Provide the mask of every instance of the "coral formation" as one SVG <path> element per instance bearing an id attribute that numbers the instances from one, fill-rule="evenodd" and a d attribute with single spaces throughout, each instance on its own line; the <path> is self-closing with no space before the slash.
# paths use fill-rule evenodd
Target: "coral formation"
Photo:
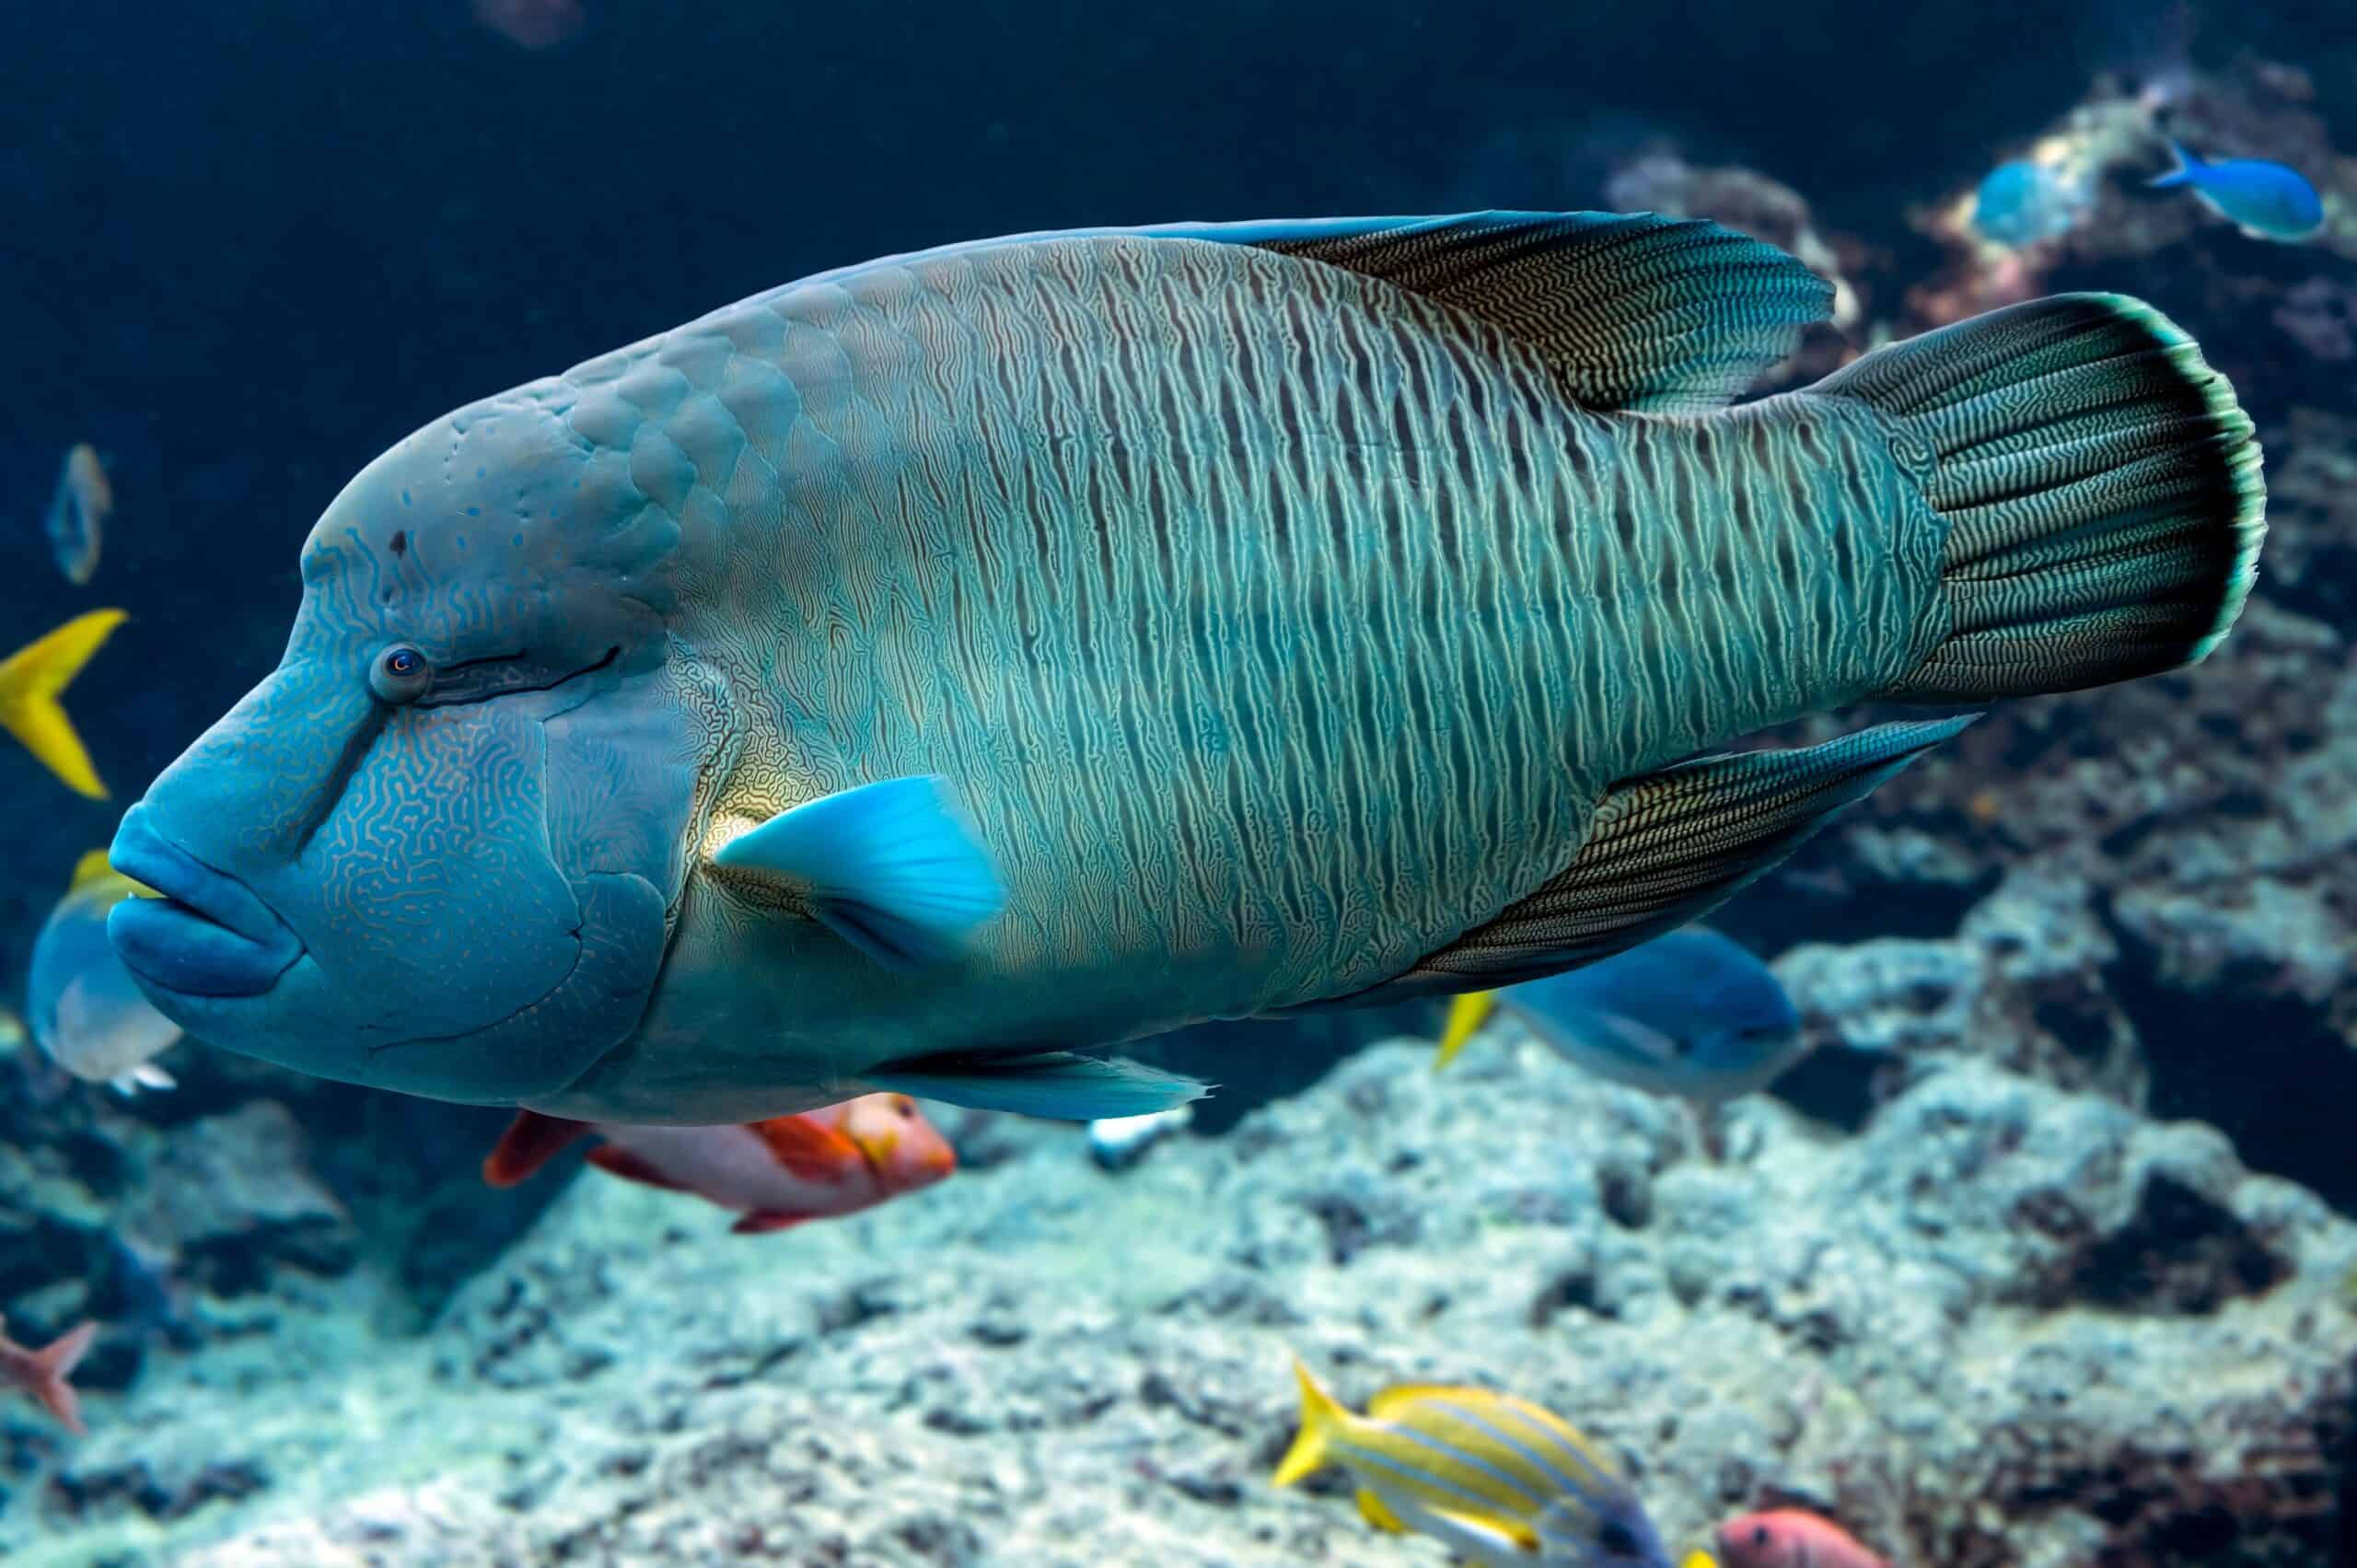
<path id="1" fill-rule="evenodd" d="M 2342 1276 L 2357 1260 L 2357 1229 L 2290 1184 L 2247 1174 L 2223 1139 L 1958 1054 L 1924 1072 L 1855 1138 L 1832 1137 L 1766 1099 L 1733 1110 L 1724 1160 L 1705 1156 L 1684 1109 L 1590 1079 L 1508 1025 L 1460 1070 L 1435 1080 L 1422 1045 L 1377 1046 L 1220 1139 L 1182 1137 L 1120 1177 L 1096 1171 L 1071 1132 L 875 1214 L 760 1242 L 717 1236 L 663 1195 L 609 1181 L 575 1182 L 523 1242 L 462 1290 L 426 1336 L 397 1342 L 290 1303 L 269 1354 L 251 1343 L 152 1374 L 0 1521 L 13 1549 L 72 1526 L 81 1551 L 159 1551 L 206 1563 L 706 1560 L 734 1553 L 806 1562 L 1436 1561 L 1428 1544 L 1373 1537 L 1332 1481 L 1285 1493 L 1266 1483 L 1293 1421 L 1288 1350 L 1310 1355 L 1354 1399 L 1395 1380 L 1502 1382 L 1559 1409 L 1619 1454 L 1673 1542 L 1760 1500 L 1806 1500 L 1902 1560 L 1953 1565 L 2150 1563 L 2318 1562 L 2353 1389 Z"/>

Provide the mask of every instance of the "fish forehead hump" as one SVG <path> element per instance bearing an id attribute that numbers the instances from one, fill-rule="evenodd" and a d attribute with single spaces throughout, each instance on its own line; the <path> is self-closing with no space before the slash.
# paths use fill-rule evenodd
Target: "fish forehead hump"
<path id="1" fill-rule="evenodd" d="M 306 600 L 296 629 L 297 643 L 400 635 L 423 643 L 434 656 L 460 656 L 613 639 L 616 621 L 633 624 L 632 665 L 643 665 L 660 649 L 655 632 L 676 605 L 669 575 L 679 534 L 676 504 L 682 494 L 668 442 L 598 439 L 583 409 L 580 390 L 565 377 L 549 377 L 471 403 L 415 431 L 366 465 L 323 512 L 301 552 Z"/>
<path id="2" fill-rule="evenodd" d="M 1778 582 L 1807 612 L 1762 611 L 1742 587 L 1736 540 L 1712 535 L 1758 436 L 1722 435 L 1710 421 L 1608 418 L 1576 407 L 1527 346 L 1464 314 L 1368 276 L 1242 246 L 1131 235 L 1001 241 L 875 263 L 761 296 L 568 373 L 571 426 L 599 446 L 626 446 L 680 526 L 680 632 L 726 676 L 744 726 L 737 761 L 712 787 L 715 821 L 749 823 L 802 800 L 880 777 L 931 772 L 954 779 L 1010 885 L 1008 914 L 985 932 L 981 964 L 861 996 L 888 1007 L 1001 1008 L 1011 1037 L 1069 1040 L 1112 1017 L 1114 1037 L 1341 994 L 1392 976 L 1562 868 L 1608 784 L 1729 736 L 1874 687 L 1908 667 L 1922 608 L 1883 582 L 1841 580 L 1870 551 L 1805 538 L 1782 550 Z M 1902 475 L 1839 475 L 1840 412 L 1782 473 L 1775 512 L 1820 535 L 1881 502 L 1905 511 Z"/>

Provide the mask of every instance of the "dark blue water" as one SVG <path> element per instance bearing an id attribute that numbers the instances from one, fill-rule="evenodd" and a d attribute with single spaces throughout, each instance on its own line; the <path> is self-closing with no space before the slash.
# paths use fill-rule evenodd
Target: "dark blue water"
<path id="1" fill-rule="evenodd" d="M 1922 220 L 2099 87 L 2194 72 L 2239 85 L 2196 122 L 2282 157 L 2289 123 L 2357 149 L 2357 28 L 2323 5 L 2178 6 L 2111 0 L 2050 9 L 1846 3 L 1332 4 L 772 6 L 736 0 L 585 0 L 578 31 L 545 49 L 501 37 L 463 0 L 17 2 L 0 54 L 0 288 L 9 368 L 0 393 L 0 653 L 103 603 L 133 616 L 67 698 L 113 799 L 78 800 L 12 743 L 0 743 L 0 1000 L 14 1005 L 29 948 L 77 854 L 102 844 L 149 779 L 275 662 L 297 598 L 296 547 L 344 480 L 387 445 L 442 412 L 810 271 L 992 233 L 1158 220 L 1603 205 L 1611 181 L 1649 151 L 1760 173 L 1798 192 L 1875 320 L 1907 332 L 1933 324 L 1922 293 L 1956 262 Z M 2113 1016 L 2048 979 L 2032 1011 L 2063 1048 L 2049 1076 L 2224 1130 L 2241 1158 L 2357 1214 L 2344 1133 L 2357 1107 L 2357 993 L 2262 942 L 2204 969 L 2204 939 L 2147 930 L 2125 889 L 2168 879 L 2136 857 L 2179 819 L 2282 828 L 2335 807 L 2348 780 L 2284 784 L 2336 732 L 2323 707 L 2357 625 L 2356 354 L 2335 354 L 2332 322 L 2357 327 L 2357 249 L 2270 247 L 2212 227 L 2053 257 L 2041 286 L 2136 291 L 2182 320 L 2236 386 L 2268 445 L 2280 518 L 2261 598 L 2319 631 L 2208 698 L 2177 676 L 2138 699 L 2191 759 L 2135 820 L 1987 821 L 1962 794 L 1910 796 L 1887 820 L 1958 855 L 1955 875 L 1897 873 L 1855 840 L 1828 835 L 1722 923 L 1762 954 L 1892 936 L 1945 941 L 2009 870 L 2096 843 L 2096 917 L 2119 939 L 2096 987 L 2130 1032 L 2122 1071 L 2099 1061 Z M 482 1191 L 472 1164 L 505 1117 L 306 1083 L 224 1058 L 193 1063 L 180 1094 L 107 1109 L 167 1130 L 266 1098 L 288 1104 L 319 1144 L 318 1173 L 412 1297 L 402 1326 L 414 1328 L 515 1237 L 552 1194 Z M 91 1385 L 129 1386 L 147 1349 L 204 1342 L 102 1226 L 0 1215 L 0 1307 L 46 1290 L 39 1318 L 93 1311 L 113 1325 Z M 1239 1037 L 1178 1036 L 1139 1053 L 1229 1086 L 1197 1130 L 1218 1134 L 1380 1036 L 1432 1029 L 1426 1007 Z M 66 585 L 38 527 L 62 453 L 84 440 L 106 457 L 118 504 L 94 584 Z M 110 1201 L 134 1181 L 76 1087 L 62 1101 L 10 1086 L 5 1129 Z M 2084 705 L 2039 708 L 1976 753 L 1994 775 L 2062 777 L 2073 757 L 2118 754 L 2119 726 L 2090 739 Z M 1875 1061 L 1834 1050 L 1781 1086 L 1783 1101 L 1851 1133 L 1870 1123 L 1890 1089 Z M 2322 931 L 2357 921 L 2357 850 L 2289 850 L 2252 872 L 2314 889 Z M 2259 60 L 2306 72 L 2279 103 L 2254 83 Z M 2283 324 L 2282 301 L 2306 288 L 2323 337 Z M 2115 175 L 2131 215 L 2163 210 Z"/>

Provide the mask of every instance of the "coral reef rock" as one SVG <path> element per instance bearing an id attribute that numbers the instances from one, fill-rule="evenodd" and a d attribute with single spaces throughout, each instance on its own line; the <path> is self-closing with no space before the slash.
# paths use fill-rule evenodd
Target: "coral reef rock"
<path id="1" fill-rule="evenodd" d="M 293 1319 L 269 1341 L 157 1359 L 132 1395 L 94 1399 L 90 1440 L 18 1458 L 0 1545 L 28 1560 L 306 1564 L 771 1560 L 800 1563 L 1442 1562 L 1433 1542 L 1371 1533 L 1338 1476 L 1279 1493 L 1266 1480 L 1295 1421 L 1288 1356 L 1299 1353 L 1354 1401 L 1396 1380 L 1484 1381 L 1548 1403 L 1621 1456 L 1668 1539 L 1681 1548 L 1731 1510 L 1794 1498 L 1833 1511 L 1897 1561 L 1970 1567 L 2324 1562 L 2351 1423 L 2357 1228 L 2290 1183 L 2247 1174 L 2221 1135 L 2014 1074 L 1980 1053 L 1936 1051 L 1856 1136 L 1841 1137 L 1764 1098 L 1731 1107 L 1711 1156 L 1687 1108 L 1589 1079 L 1503 1020 L 1445 1077 L 1421 1041 L 1376 1046 L 1220 1139 L 1183 1136 L 1118 1177 L 1091 1167 L 1074 1136 L 1026 1141 L 993 1167 L 857 1218 L 746 1239 L 697 1202 L 600 1178 L 579 1180 L 421 1337 L 386 1339 L 347 1312 Z M 2072 886 L 2014 884 L 2008 907 L 2078 908 Z M 1891 970 L 1968 994 L 1971 979 L 1901 954 Z"/>

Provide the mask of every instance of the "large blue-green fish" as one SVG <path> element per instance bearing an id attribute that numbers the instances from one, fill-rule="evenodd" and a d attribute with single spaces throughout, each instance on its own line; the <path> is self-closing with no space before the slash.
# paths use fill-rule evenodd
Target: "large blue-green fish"
<path id="1" fill-rule="evenodd" d="M 1790 256 L 1713 225 L 1642 215 L 1492 214 L 1052 233 L 961 245 L 811 277 L 435 421 L 369 464 L 329 505 L 302 552 L 304 597 L 283 663 L 168 769 L 121 826 L 114 864 L 167 896 L 118 908 L 110 935 L 157 1005 L 196 1038 L 333 1078 L 594 1121 L 748 1121 L 883 1089 L 1079 1119 L 1154 1110 L 1200 1086 L 1085 1053 L 1183 1024 L 1490 988 L 1591 962 L 1701 915 L 1966 719 L 1886 724 L 1809 749 L 1713 752 L 1759 727 L 1868 698 L 1948 707 L 2114 681 L 2196 661 L 2226 633 L 2253 579 L 2264 495 L 2249 424 L 2186 333 L 2133 299 L 2086 294 L 2031 302 L 1870 354 L 1807 390 L 1733 404 L 1827 310 L 1829 288 Z"/>

